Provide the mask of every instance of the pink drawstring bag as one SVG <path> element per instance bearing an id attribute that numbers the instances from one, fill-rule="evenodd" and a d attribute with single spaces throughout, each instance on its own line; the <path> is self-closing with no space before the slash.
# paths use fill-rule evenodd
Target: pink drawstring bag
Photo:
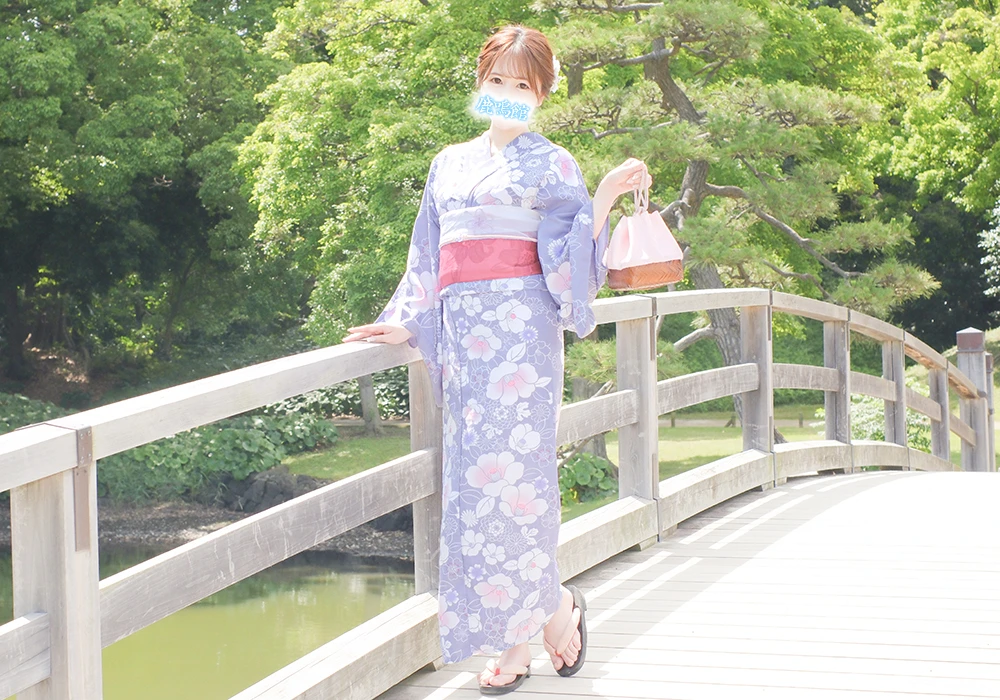
<path id="1" fill-rule="evenodd" d="M 630 216 L 623 216 L 617 224 L 604 256 L 604 263 L 608 270 L 608 284 L 611 289 L 624 290 L 638 290 L 656 288 L 680 281 L 683 277 L 682 251 L 659 212 L 648 212 L 648 188 L 633 190 L 635 212 Z"/>

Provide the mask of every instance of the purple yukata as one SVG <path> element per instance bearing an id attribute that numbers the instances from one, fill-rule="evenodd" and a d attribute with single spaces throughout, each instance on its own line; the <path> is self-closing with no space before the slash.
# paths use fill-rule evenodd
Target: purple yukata
<path id="1" fill-rule="evenodd" d="M 563 388 L 563 330 L 572 329 L 582 338 L 596 327 L 592 304 L 608 273 L 603 260 L 610 232 L 607 220 L 595 240 L 593 203 L 573 155 L 535 131 L 518 135 L 494 157 L 487 132 L 472 140 L 446 147 L 432 161 L 412 236 L 406 272 L 378 321 L 402 325 L 413 333 L 408 344 L 420 350 L 429 372 L 434 395 L 443 417 L 443 515 L 440 543 L 439 623 L 444 663 L 458 662 L 478 653 L 495 654 L 532 638 L 557 610 L 562 599 L 556 557 L 561 513 L 556 458 L 556 429 Z"/>

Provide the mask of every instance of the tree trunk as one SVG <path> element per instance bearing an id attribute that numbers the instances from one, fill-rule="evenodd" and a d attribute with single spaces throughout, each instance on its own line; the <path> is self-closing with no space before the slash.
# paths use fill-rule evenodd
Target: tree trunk
<path id="1" fill-rule="evenodd" d="M 12 379 L 28 379 L 31 373 L 24 353 L 23 344 L 27 336 L 28 331 L 19 299 L 19 290 L 16 284 L 8 283 L 2 286 L 4 325 L 6 364 L 6 375 Z"/>
<path id="2" fill-rule="evenodd" d="M 359 376 L 357 379 L 359 385 L 362 414 L 365 426 L 365 434 L 371 436 L 381 436 L 383 432 L 380 415 L 374 390 L 372 376 L 370 374 Z"/>

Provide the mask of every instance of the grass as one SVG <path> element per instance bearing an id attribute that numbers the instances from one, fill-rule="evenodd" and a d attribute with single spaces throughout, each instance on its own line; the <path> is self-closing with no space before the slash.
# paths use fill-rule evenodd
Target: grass
<path id="1" fill-rule="evenodd" d="M 292 473 L 304 474 L 324 479 L 339 480 L 404 455 L 410 452 L 409 426 L 383 426 L 384 434 L 380 437 L 365 436 L 362 427 L 346 426 L 338 426 L 340 438 L 334 446 L 328 449 L 287 457 L 284 463 Z"/>

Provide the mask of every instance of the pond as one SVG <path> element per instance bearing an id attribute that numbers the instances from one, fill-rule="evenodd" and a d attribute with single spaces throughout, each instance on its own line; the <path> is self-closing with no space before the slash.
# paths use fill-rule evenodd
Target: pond
<path id="1" fill-rule="evenodd" d="M 390 561 L 376 565 L 322 552 L 307 552 L 249 578 L 156 623 L 103 650 L 104 700 L 176 700 L 183 697 L 201 700 L 225 700 L 310 651 L 411 596 L 414 589 L 412 567 Z M 156 551 L 132 549 L 101 553 L 102 579 L 160 553 Z M 11 562 L 9 551 L 0 554 L 0 623 L 12 618 Z"/>

